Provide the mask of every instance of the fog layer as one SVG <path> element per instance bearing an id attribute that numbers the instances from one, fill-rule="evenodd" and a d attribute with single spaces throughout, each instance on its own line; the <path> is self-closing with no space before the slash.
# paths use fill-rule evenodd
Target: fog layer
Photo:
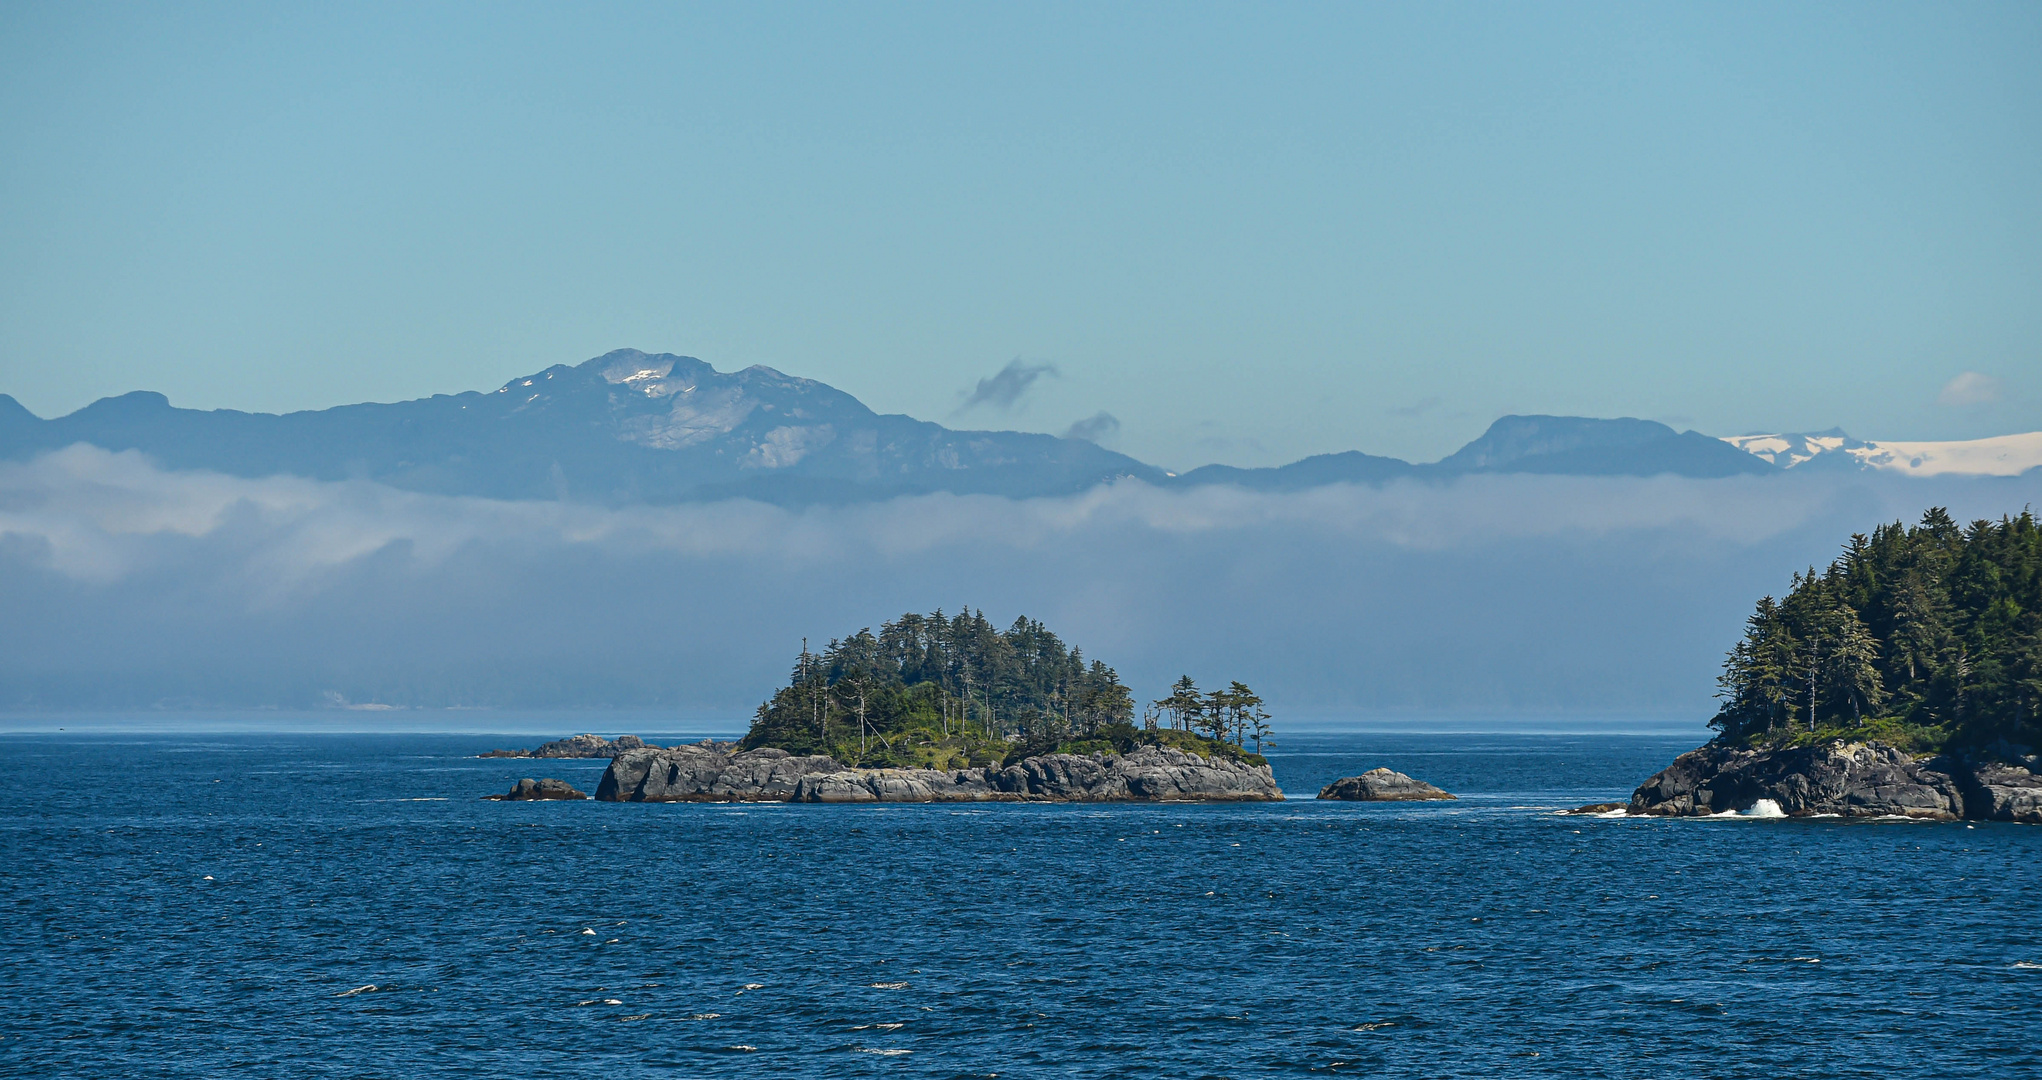
<path id="1" fill-rule="evenodd" d="M 2042 494 L 2042 478 L 1927 480 L 1852 474 L 1698 479 L 1501 476 L 1264 494 L 1219 487 L 1163 491 L 1133 481 L 1056 500 L 940 495 L 795 511 L 740 501 L 643 509 L 434 497 L 373 484 L 162 471 L 140 455 L 76 446 L 0 472 L 0 708 L 367 704 L 519 707 L 659 705 L 740 719 L 786 672 L 805 635 L 814 644 L 906 612 L 974 605 L 1002 624 L 1025 612 L 1111 665 L 1145 698 L 1182 672 L 1204 682 L 1243 678 L 1289 716 L 1407 713 L 1707 715 L 1717 664 L 1758 595 L 1783 591 L 1792 570 L 1828 561 L 1850 533 L 1946 504 L 1961 519 L 2018 512 Z"/>

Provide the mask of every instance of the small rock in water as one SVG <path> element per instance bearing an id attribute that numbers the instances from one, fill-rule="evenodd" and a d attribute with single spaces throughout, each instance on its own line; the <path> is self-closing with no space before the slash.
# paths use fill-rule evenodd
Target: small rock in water
<path id="1" fill-rule="evenodd" d="M 502 795 L 484 796 L 488 799 L 499 801 L 554 800 L 571 800 L 588 799 L 587 795 L 561 780 L 550 778 L 536 780 L 525 778 L 518 781 L 508 793 Z"/>
<path id="2" fill-rule="evenodd" d="M 1386 768 L 1376 768 L 1359 776 L 1340 779 L 1322 789 L 1317 798 L 1352 801 L 1405 801 L 1454 800 L 1455 796 L 1439 788 Z"/>
<path id="3" fill-rule="evenodd" d="M 1591 804 L 1559 812 L 1568 815 L 1596 815 L 1621 812 L 1628 810 L 1628 804 L 1621 802 L 1605 802 Z"/>

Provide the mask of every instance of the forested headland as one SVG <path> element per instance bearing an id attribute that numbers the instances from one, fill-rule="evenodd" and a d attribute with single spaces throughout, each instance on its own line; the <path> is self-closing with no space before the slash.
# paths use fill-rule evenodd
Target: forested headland
<path id="1" fill-rule="evenodd" d="M 953 616 L 913 614 L 833 640 L 818 652 L 804 644 L 787 683 L 759 706 L 743 748 L 775 747 L 799 754 L 825 753 L 854 766 L 946 768 L 996 766 L 1041 753 L 1121 752 L 1146 743 L 1265 764 L 1257 751 L 1269 743 L 1269 716 L 1260 697 L 1239 681 L 1222 690 L 1201 691 L 1185 676 L 1164 697 L 1141 707 L 1113 668 L 1067 645 L 1040 622 L 1023 616 L 1001 631 L 979 611 L 966 609 Z"/>
<path id="2" fill-rule="evenodd" d="M 1827 740 L 1876 738 L 1916 752 L 1988 747 L 2001 740 L 2033 747 L 2042 744 L 2036 709 L 2042 704 L 2042 532 L 2030 512 L 1960 526 L 1938 507 L 1911 528 L 1896 522 L 1853 537 L 1825 570 L 1796 573 L 1785 598 L 1761 598 L 1719 679 L 1721 707 L 1711 723 L 1724 745 L 1783 745 Z"/>

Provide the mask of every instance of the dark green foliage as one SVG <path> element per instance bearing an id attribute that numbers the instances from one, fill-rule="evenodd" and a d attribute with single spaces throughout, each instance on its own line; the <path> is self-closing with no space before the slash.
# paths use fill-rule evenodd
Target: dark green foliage
<path id="1" fill-rule="evenodd" d="M 1006 757 L 1011 744 L 1054 747 L 1066 739 L 1092 737 L 1102 726 L 1130 720 L 1133 698 L 1111 667 L 1085 658 L 1036 621 L 1021 617 L 1003 632 L 976 611 L 946 618 L 941 611 L 926 616 L 909 613 L 882 626 L 876 635 L 868 629 L 829 644 L 819 655 L 804 650 L 787 685 L 760 707 L 744 746 L 776 746 L 798 753 L 828 753 L 863 764 L 952 765 L 996 763 Z"/>
<path id="2" fill-rule="evenodd" d="M 1206 736 L 1134 726 L 1134 697 L 1113 669 L 1068 647 L 1041 623 L 1022 617 L 1002 632 L 979 612 L 968 609 L 955 616 L 907 614 L 874 632 L 866 628 L 813 654 L 805 645 L 787 684 L 759 707 L 743 747 L 773 746 L 797 753 L 825 753 L 856 765 L 951 768 L 1002 764 L 1048 752 L 1125 751 L 1137 743 L 1176 745 L 1208 756 L 1216 752 L 1259 763 L 1263 760 L 1240 749 L 1243 738 L 1266 743 L 1268 717 L 1259 698 L 1240 683 L 1213 695 L 1199 695 L 1193 686 L 1184 718 L 1216 716 Z"/>
<path id="3" fill-rule="evenodd" d="M 2029 512 L 1961 528 L 1939 507 L 1910 529 L 1896 522 L 1854 537 L 1827 570 L 1797 573 L 1784 600 L 1764 597 L 1747 623 L 1744 636 L 1729 653 L 1719 683 L 1723 704 L 1711 724 L 1728 743 L 1802 741 L 1811 733 L 1895 734 L 1918 750 L 1982 747 L 2002 739 L 2033 746 L 2042 740 L 2036 709 L 2042 706 L 2042 530 Z"/>

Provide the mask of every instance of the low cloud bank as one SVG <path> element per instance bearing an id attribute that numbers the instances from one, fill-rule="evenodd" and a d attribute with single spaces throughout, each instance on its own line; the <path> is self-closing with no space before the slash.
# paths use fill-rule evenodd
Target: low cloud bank
<path id="1" fill-rule="evenodd" d="M 1002 622 L 1027 612 L 1119 669 L 1141 695 L 1156 696 L 1173 677 L 1244 678 L 1290 714 L 1583 712 L 1705 716 L 1717 663 L 1758 594 L 1783 591 L 1791 570 L 1828 561 L 1851 532 L 1947 504 L 1960 519 L 2016 512 L 2042 494 L 2042 478 L 1954 479 L 1797 475 L 1716 480 L 1503 476 L 1276 494 L 1221 488 L 1161 490 L 1130 482 L 1059 500 L 940 495 L 798 511 L 745 502 L 632 508 L 436 497 L 376 485 L 162 471 L 140 456 L 79 446 L 0 470 L 0 708 L 310 705 L 332 702 L 529 707 L 664 705 L 741 717 L 782 677 L 804 634 L 814 643 L 907 611 L 975 605 Z"/>

